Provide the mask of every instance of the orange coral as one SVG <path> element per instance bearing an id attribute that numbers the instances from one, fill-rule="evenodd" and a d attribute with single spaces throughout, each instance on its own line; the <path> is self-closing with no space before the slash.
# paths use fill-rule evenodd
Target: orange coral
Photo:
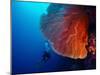
<path id="1" fill-rule="evenodd" d="M 54 46 L 57 51 L 55 51 L 59 53 L 57 54 L 60 54 L 64 56 L 70 57 L 75 59 L 79 58 L 82 59 L 86 57 L 87 55 L 86 45 L 88 44 L 88 34 L 87 30 L 88 26 L 88 18 L 86 14 L 82 11 L 79 9 L 75 10 L 74 8 L 75 12 L 71 11 L 68 15 L 64 17 L 64 21 L 65 21 L 63 26 L 62 33 L 61 33 L 59 43 L 57 39 L 55 40 L 57 40 L 54 45 Z"/>

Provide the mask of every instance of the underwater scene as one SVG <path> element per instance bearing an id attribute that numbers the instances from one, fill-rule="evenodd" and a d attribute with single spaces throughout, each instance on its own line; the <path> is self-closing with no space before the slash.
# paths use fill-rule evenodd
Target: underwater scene
<path id="1" fill-rule="evenodd" d="M 96 69 L 96 6 L 84 5 L 64 4 L 55 3 L 41 2 L 28 2 L 12 0 L 11 5 L 11 16 L 12 26 L 11 24 L 12 30 L 12 75 L 21 74 L 33 73 L 50 72 L 69 71 L 83 70 L 87 70 Z"/>

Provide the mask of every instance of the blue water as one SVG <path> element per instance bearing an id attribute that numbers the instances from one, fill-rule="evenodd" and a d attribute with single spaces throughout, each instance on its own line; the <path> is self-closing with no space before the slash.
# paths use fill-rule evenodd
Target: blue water
<path id="1" fill-rule="evenodd" d="M 58 55 L 54 52 L 45 38 L 42 34 L 40 30 L 40 22 L 41 16 L 43 13 L 47 13 L 46 11 L 50 3 L 28 2 L 15 2 L 15 0 L 13 0 L 12 3 L 11 11 L 12 13 L 12 72 L 13 74 L 28 73 L 45 72 L 60 71 L 67 70 L 78 69 L 74 67 L 72 65 L 73 63 L 71 59 L 65 58 L 62 57 Z M 49 50 L 49 51 L 51 55 L 50 59 L 45 63 L 42 63 L 41 61 L 43 53 L 46 49 Z M 66 64 L 66 67 L 62 67 L 64 66 L 61 64 Z M 72 69 L 71 67 L 72 66 Z"/>

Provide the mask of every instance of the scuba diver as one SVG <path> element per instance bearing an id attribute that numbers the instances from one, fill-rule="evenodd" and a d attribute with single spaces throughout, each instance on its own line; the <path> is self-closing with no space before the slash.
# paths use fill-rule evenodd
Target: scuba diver
<path id="1" fill-rule="evenodd" d="M 49 62 L 48 61 L 51 57 L 51 53 L 50 52 L 51 48 L 48 42 L 45 42 L 45 48 L 41 56 L 41 58 L 39 62 L 36 62 L 38 63 L 34 66 L 39 69 L 40 67 L 40 69 L 44 67 L 45 63 Z"/>
<path id="2" fill-rule="evenodd" d="M 41 61 L 45 63 L 49 60 L 50 57 L 50 53 L 46 51 L 44 51 L 42 56 L 42 60 Z"/>
<path id="3" fill-rule="evenodd" d="M 51 58 L 50 48 L 51 50 L 49 43 L 47 42 L 45 42 L 45 51 L 43 52 L 42 59 L 41 61 L 45 63 Z"/>

